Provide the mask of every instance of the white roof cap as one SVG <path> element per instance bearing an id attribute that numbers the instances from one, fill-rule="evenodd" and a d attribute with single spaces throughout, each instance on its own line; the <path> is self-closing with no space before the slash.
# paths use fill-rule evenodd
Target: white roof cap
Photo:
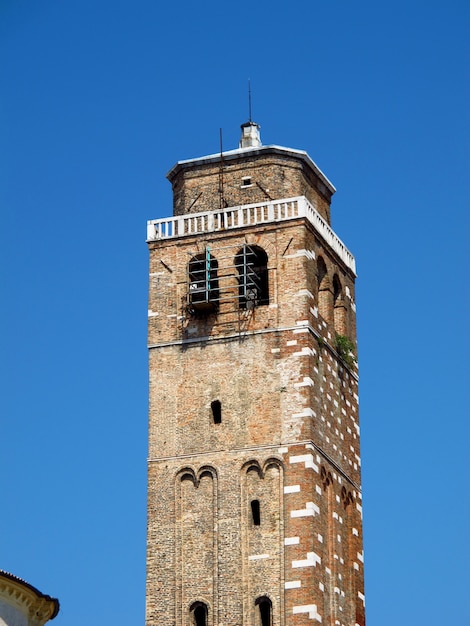
<path id="1" fill-rule="evenodd" d="M 244 148 L 261 147 L 260 131 L 260 126 L 254 122 L 250 121 L 241 125 L 242 135 L 239 144 L 239 148 Z"/>

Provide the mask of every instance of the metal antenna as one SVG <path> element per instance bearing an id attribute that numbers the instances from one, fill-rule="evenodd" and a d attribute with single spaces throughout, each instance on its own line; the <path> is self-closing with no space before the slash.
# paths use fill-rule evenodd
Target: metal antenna
<path id="1" fill-rule="evenodd" d="M 223 209 L 225 204 L 224 196 L 223 179 L 223 165 L 224 167 L 223 158 L 222 135 L 222 128 L 219 129 L 220 149 L 220 153 L 219 176 L 219 201 L 220 209 Z"/>
<path id="2" fill-rule="evenodd" d="M 251 93 L 251 82 L 249 78 L 248 80 L 248 94 L 249 114 L 249 121 L 251 124 L 252 120 L 252 112 Z"/>

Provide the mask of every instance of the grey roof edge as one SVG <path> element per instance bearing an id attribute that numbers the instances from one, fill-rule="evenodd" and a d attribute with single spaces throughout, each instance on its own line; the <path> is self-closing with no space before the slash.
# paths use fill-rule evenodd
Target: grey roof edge
<path id="1" fill-rule="evenodd" d="M 297 158 L 303 161 L 310 167 L 326 186 L 332 194 L 337 190 L 331 182 L 311 158 L 306 151 L 299 150 L 275 145 L 268 145 L 254 148 L 240 148 L 221 153 L 224 161 L 229 161 L 248 156 L 260 156 L 264 154 L 274 154 L 288 156 Z M 188 168 L 195 165 L 203 165 L 215 163 L 220 161 L 220 152 L 202 157 L 179 161 L 171 168 L 167 174 L 167 178 L 171 181 L 177 173 L 184 169 Z"/>

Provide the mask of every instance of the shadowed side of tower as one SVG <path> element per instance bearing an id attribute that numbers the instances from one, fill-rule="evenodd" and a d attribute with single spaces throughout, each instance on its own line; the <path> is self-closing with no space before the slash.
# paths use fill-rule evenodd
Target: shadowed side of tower
<path id="1" fill-rule="evenodd" d="M 177 163 L 168 174 L 174 193 L 173 217 L 148 222 L 150 259 L 148 340 L 150 384 L 148 492 L 147 626 L 258 626 L 321 624 L 345 626 L 364 625 L 363 571 L 354 284 L 356 266 L 352 255 L 330 227 L 330 201 L 335 188 L 305 152 L 277 146 L 261 146 L 258 124 L 244 123 L 239 149 Z"/>

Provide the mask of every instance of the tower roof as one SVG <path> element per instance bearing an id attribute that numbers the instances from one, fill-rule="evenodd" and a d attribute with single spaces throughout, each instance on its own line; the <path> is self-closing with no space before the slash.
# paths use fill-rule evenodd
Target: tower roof
<path id="1" fill-rule="evenodd" d="M 259 133 L 259 125 L 251 121 L 241 125 L 242 135 L 240 142 L 240 147 L 236 149 L 222 152 L 222 157 L 224 162 L 236 161 L 243 158 L 274 155 L 284 157 L 293 158 L 304 162 L 316 175 L 323 183 L 332 195 L 336 191 L 335 187 L 305 151 L 274 145 L 262 146 Z M 178 161 L 167 174 L 167 177 L 171 182 L 177 174 L 183 170 L 190 169 L 219 162 L 221 158 L 221 153 L 217 153 L 201 157 L 185 160 Z"/>

